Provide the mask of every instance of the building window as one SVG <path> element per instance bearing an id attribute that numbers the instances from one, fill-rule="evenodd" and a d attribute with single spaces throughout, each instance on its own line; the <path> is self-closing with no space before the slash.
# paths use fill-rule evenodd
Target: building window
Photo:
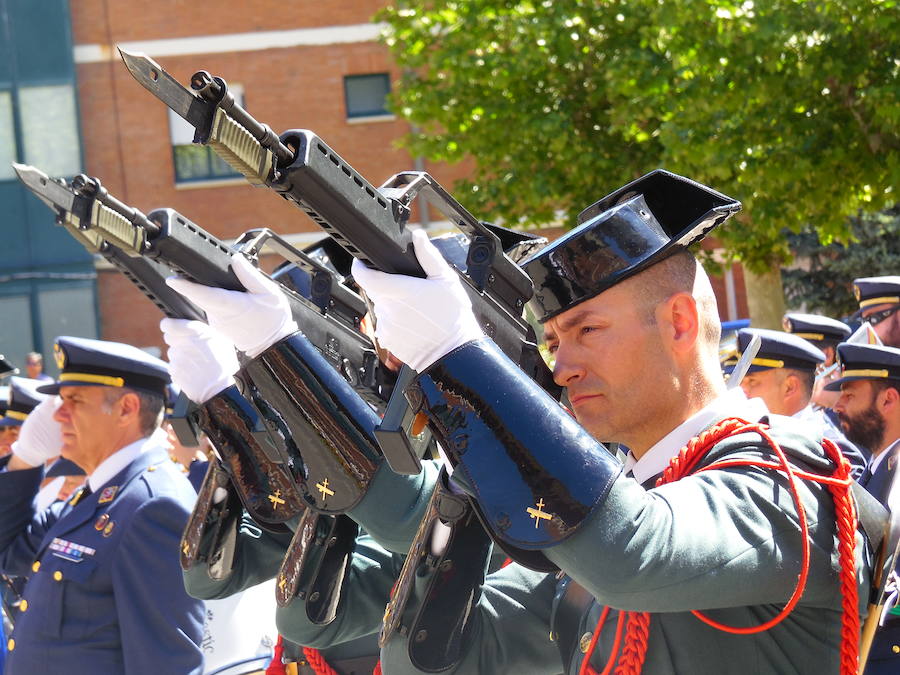
<path id="1" fill-rule="evenodd" d="M 386 99 L 390 91 L 390 79 L 387 73 L 345 76 L 344 81 L 345 98 L 347 115 L 348 119 L 383 116 L 392 115 L 386 106 Z"/>
<path id="2" fill-rule="evenodd" d="M 11 92 L 0 90 L 0 180 L 13 179 L 15 176 L 10 162 L 17 161 L 16 147 Z"/>
<path id="3" fill-rule="evenodd" d="M 80 146 L 74 88 L 71 84 L 43 86 L 20 86 L 18 93 L 25 163 L 36 166 L 51 176 L 71 176 L 81 171 Z"/>
<path id="4" fill-rule="evenodd" d="M 173 111 L 169 109 L 170 140 L 172 141 L 176 183 L 185 183 L 215 180 L 229 179 L 242 176 L 225 162 L 208 146 L 193 143 L 194 128 Z M 229 90 L 235 98 L 236 102 L 243 107 L 243 88 L 239 85 L 229 85 Z"/>

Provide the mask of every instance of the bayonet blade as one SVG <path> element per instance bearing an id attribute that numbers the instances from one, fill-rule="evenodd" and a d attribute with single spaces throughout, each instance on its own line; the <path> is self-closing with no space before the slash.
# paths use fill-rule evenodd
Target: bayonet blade
<path id="1" fill-rule="evenodd" d="M 75 199 L 75 195 L 71 189 L 51 178 L 33 166 L 15 163 L 11 163 L 20 181 L 40 199 L 53 210 L 61 209 L 71 213 Z"/>
<path id="2" fill-rule="evenodd" d="M 119 52 L 128 70 L 139 83 L 195 128 L 203 132 L 208 130 L 212 122 L 215 106 L 197 96 L 171 76 L 156 62 L 141 52 L 130 52 L 119 48 Z"/>
<path id="3" fill-rule="evenodd" d="M 732 389 L 737 388 L 749 369 L 761 346 L 761 339 L 759 335 L 754 335 L 733 370 L 727 382 L 727 388 Z"/>

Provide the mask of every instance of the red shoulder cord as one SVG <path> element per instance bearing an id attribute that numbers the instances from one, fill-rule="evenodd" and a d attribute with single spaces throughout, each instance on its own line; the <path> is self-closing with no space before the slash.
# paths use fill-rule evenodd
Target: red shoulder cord
<path id="1" fill-rule="evenodd" d="M 317 675 L 341 675 L 329 665 L 319 650 L 309 647 L 303 648 L 305 658 L 308 664 Z M 287 670 L 282 660 L 284 650 L 283 641 L 283 637 L 279 635 L 275 646 L 273 650 L 273 656 L 268 667 L 266 668 L 265 675 L 286 675 Z"/>
<path id="2" fill-rule="evenodd" d="M 764 438 L 778 458 L 778 462 L 743 460 L 720 460 L 696 471 L 703 471 L 741 466 L 751 466 L 783 472 L 788 478 L 790 489 L 797 508 L 802 540 L 802 564 L 796 587 L 786 606 L 777 616 L 761 625 L 743 628 L 723 625 L 695 610 L 691 613 L 706 624 L 725 632 L 736 634 L 752 634 L 770 629 L 789 615 L 802 595 L 808 575 L 810 548 L 806 515 L 797 490 L 796 478 L 826 485 L 834 500 L 837 524 L 842 606 L 841 649 L 841 675 L 856 675 L 858 666 L 859 615 L 855 565 L 855 541 L 857 518 L 851 492 L 850 465 L 833 442 L 825 438 L 822 444 L 829 457 L 837 467 L 831 476 L 823 476 L 802 471 L 790 465 L 781 448 L 768 433 L 766 425 L 754 424 L 735 418 L 729 418 L 710 428 L 690 441 L 671 462 L 655 486 L 675 481 L 694 472 L 696 466 L 713 446 L 725 437 L 753 431 Z M 609 675 L 615 665 L 615 675 L 638 675 L 641 671 L 647 648 L 650 619 L 650 613 L 621 611 L 619 615 L 616 632 L 609 660 L 600 675 Z M 607 606 L 600 616 L 578 675 L 598 675 L 589 662 L 609 610 Z M 617 664 L 616 659 L 622 635 L 623 623 L 625 626 L 624 645 Z"/>
<path id="3" fill-rule="evenodd" d="M 285 666 L 282 660 L 284 650 L 283 641 L 283 637 L 279 634 L 275 645 L 273 649 L 273 656 L 268 666 L 265 671 L 266 675 L 286 675 L 286 671 Z"/>

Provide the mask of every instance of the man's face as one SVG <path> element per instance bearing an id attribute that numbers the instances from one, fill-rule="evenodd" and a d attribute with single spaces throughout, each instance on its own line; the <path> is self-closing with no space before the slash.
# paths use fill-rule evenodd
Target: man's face
<path id="1" fill-rule="evenodd" d="M 893 347 L 900 347 L 900 304 L 881 304 L 868 307 L 863 311 L 861 319 L 868 320 L 873 324 L 873 329 L 885 345 Z"/>
<path id="2" fill-rule="evenodd" d="M 113 417 L 112 411 L 118 403 L 107 404 L 105 395 L 108 388 L 99 386 L 80 386 L 76 387 L 61 387 L 59 394 L 62 401 L 53 418 L 60 423 L 63 439 L 62 456 L 73 461 L 81 466 L 92 466 L 97 458 L 105 457 L 110 450 L 110 434 Z"/>
<path id="3" fill-rule="evenodd" d="M 772 368 L 746 374 L 741 381 L 740 385 L 745 394 L 749 398 L 759 397 L 763 400 L 770 412 L 777 414 L 785 414 L 785 393 L 784 389 L 785 373 L 782 368 Z"/>
<path id="4" fill-rule="evenodd" d="M 4 457 L 11 453 L 11 446 L 14 441 L 18 439 L 21 426 L 5 426 L 0 428 L 0 457 Z"/>
<path id="5" fill-rule="evenodd" d="M 671 366 L 663 351 L 658 327 L 648 319 L 651 314 L 630 291 L 631 287 L 627 281 L 550 319 L 545 325 L 545 339 L 549 350 L 555 357 L 554 378 L 558 385 L 565 386 L 576 418 L 594 437 L 601 441 L 629 443 L 635 431 L 644 433 L 662 420 L 655 419 L 655 412 L 666 405 L 666 396 L 672 389 Z"/>
<path id="6" fill-rule="evenodd" d="M 25 364 L 26 371 L 28 378 L 34 379 L 38 377 L 42 372 L 42 362 L 38 360 L 28 359 Z"/>
<path id="7" fill-rule="evenodd" d="M 841 394 L 834 408 L 838 415 L 842 429 L 850 441 L 872 452 L 878 452 L 883 446 L 886 422 L 876 405 L 877 393 L 869 380 L 855 380 L 843 384 L 841 388 Z"/>

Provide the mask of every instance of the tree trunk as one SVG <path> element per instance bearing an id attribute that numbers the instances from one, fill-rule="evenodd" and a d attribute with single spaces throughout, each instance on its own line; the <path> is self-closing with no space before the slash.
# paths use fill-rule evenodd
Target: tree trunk
<path id="1" fill-rule="evenodd" d="M 750 317 L 752 327 L 782 330 L 782 321 L 786 308 L 780 270 L 776 268 L 768 271 L 760 275 L 753 273 L 745 268 L 744 273 L 745 286 Z"/>

